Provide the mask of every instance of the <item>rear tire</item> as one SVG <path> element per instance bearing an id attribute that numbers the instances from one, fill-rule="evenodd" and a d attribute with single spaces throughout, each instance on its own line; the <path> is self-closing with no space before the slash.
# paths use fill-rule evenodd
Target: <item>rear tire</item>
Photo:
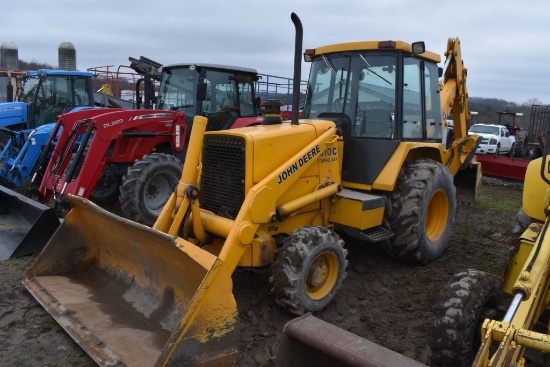
<path id="1" fill-rule="evenodd" d="M 515 146 L 513 152 L 513 156 L 516 157 L 522 157 L 526 155 L 525 149 L 526 147 L 526 140 L 527 134 L 525 131 L 521 131 L 516 134 L 515 142 Z"/>
<path id="2" fill-rule="evenodd" d="M 175 186 L 178 183 L 182 173 L 182 163 L 175 157 L 171 155 L 162 153 L 154 153 L 144 157 L 128 168 L 128 172 L 122 179 L 122 183 L 120 187 L 120 196 L 121 208 L 126 218 L 150 226 L 154 223 L 172 193 Z"/>
<path id="3" fill-rule="evenodd" d="M 386 206 L 384 224 L 396 235 L 381 243 L 385 251 L 393 257 L 408 263 L 425 265 L 439 257 L 447 247 L 455 219 L 456 203 L 456 192 L 452 176 L 446 167 L 435 161 L 427 159 L 421 159 L 411 162 L 405 162 L 399 174 L 394 190 L 389 196 Z"/>
<path id="4" fill-rule="evenodd" d="M 339 236 L 327 228 L 321 227 L 303 227 L 293 232 L 284 239 L 282 248 L 277 251 L 275 260 L 271 267 L 273 274 L 269 279 L 273 287 L 272 292 L 277 303 L 286 308 L 293 314 L 301 315 L 307 312 L 319 311 L 332 301 L 346 276 L 346 268 L 349 263 L 346 259 L 347 251 L 344 247 L 344 243 Z"/>
<path id="5" fill-rule="evenodd" d="M 432 353 L 430 367 L 459 367 L 470 366 L 480 346 L 481 325 L 486 318 L 493 319 L 499 319 L 502 313 L 498 310 L 499 302 L 498 280 L 495 275 L 475 270 L 469 270 L 454 275 L 441 293 L 442 301 L 436 305 L 435 310 L 436 319 L 431 343 Z"/>

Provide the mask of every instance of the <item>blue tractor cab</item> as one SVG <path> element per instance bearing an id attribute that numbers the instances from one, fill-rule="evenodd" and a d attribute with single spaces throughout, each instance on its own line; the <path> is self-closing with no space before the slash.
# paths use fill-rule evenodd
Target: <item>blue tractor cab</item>
<path id="1" fill-rule="evenodd" d="M 91 79 L 94 73 L 88 72 L 42 69 L 37 71 L 30 71 L 21 81 L 21 87 L 15 92 L 15 101 L 0 104 L 0 127 L 5 127 L 16 131 L 35 128 L 44 124 L 55 122 L 57 116 L 63 112 L 83 107 L 88 108 L 94 106 L 93 93 Z"/>
<path id="2" fill-rule="evenodd" d="M 41 150 L 48 138 L 55 124 L 57 116 L 65 112 L 75 111 L 94 107 L 92 83 L 93 72 L 86 72 L 46 69 L 42 69 L 35 71 L 30 71 L 19 80 L 18 87 L 14 95 L 14 101 L 0 104 L 0 185 L 19 187 L 32 174 L 34 166 L 40 155 Z"/>

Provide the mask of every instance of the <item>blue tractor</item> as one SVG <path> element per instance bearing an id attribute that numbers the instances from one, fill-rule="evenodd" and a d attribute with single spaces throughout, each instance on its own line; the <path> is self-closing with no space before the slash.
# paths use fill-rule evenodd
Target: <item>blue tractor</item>
<path id="1" fill-rule="evenodd" d="M 42 247 L 59 225 L 59 221 L 53 209 L 7 188 L 19 188 L 29 181 L 34 172 L 43 149 L 51 137 L 57 116 L 63 113 L 93 107 L 92 73 L 84 72 L 42 69 L 37 71 L 30 71 L 18 76 L 15 91 L 11 80 L 7 85 L 6 95 L 8 102 L 0 103 L 0 256 L 0 260 L 31 253 Z"/>
<path id="2" fill-rule="evenodd" d="M 19 77 L 15 93 L 9 91 L 6 95 L 14 95 L 13 101 L 0 104 L 0 184 L 9 187 L 22 187 L 31 177 L 42 150 L 53 130 L 57 116 L 65 112 L 94 107 L 94 100 L 91 80 L 94 73 L 86 72 L 42 69 L 37 71 L 29 71 L 26 75 Z"/>

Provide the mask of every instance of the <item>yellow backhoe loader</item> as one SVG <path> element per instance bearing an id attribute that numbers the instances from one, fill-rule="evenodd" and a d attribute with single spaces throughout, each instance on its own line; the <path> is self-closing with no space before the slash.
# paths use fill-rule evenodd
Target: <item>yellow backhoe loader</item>
<path id="1" fill-rule="evenodd" d="M 452 228 L 456 203 L 454 180 L 471 169 L 471 189 L 479 180 L 479 167 L 473 160 L 478 138 L 465 134 L 467 119 L 465 80 L 458 39 L 451 40 L 449 46 L 443 84 L 439 85 L 438 56 L 425 50 L 423 42 L 411 44 L 399 41 L 345 43 L 305 51 L 305 57 L 313 63 L 302 121 L 294 113 L 292 121 L 283 123 L 274 103 L 266 108 L 264 125 L 206 133 L 206 117 L 195 117 L 181 179 L 152 228 L 126 220 L 99 208 L 83 198 L 69 197 L 72 210 L 24 276 L 24 284 L 30 292 L 100 366 L 231 366 L 237 357 L 238 313 L 232 290 L 231 275 L 237 267 L 271 267 L 275 301 L 297 315 L 322 309 L 334 298 L 346 275 L 347 251 L 337 231 L 363 239 L 366 245 L 379 242 L 392 256 L 408 262 L 424 264 L 436 259 L 446 247 Z M 293 110 L 298 110 L 302 27 L 298 16 L 291 14 L 296 30 Z M 442 127 L 452 107 L 457 139 L 448 150 L 442 143 Z"/>

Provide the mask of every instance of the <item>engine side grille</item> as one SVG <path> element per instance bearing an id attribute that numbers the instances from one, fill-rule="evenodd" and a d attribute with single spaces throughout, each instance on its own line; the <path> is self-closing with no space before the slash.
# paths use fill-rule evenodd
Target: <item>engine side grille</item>
<path id="1" fill-rule="evenodd" d="M 226 218 L 235 219 L 243 203 L 245 194 L 245 140 L 239 137 L 220 135 L 207 135 L 204 140 L 202 158 L 202 166 L 200 200 L 200 206 L 204 209 Z"/>

